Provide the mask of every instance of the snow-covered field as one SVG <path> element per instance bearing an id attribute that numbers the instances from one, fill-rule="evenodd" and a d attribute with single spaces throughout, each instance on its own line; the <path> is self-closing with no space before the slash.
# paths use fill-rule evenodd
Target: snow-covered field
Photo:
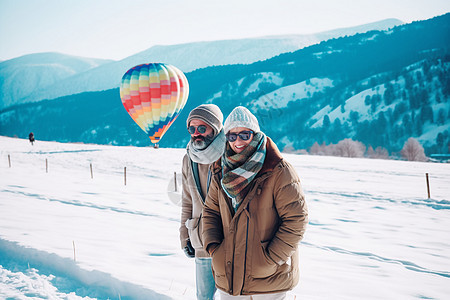
<path id="1" fill-rule="evenodd" d="M 0 299 L 195 299 L 194 261 L 185 257 L 179 246 L 178 232 L 180 208 L 169 200 L 166 188 L 175 171 L 180 174 L 183 149 L 162 149 L 74 144 L 37 141 L 33 147 L 27 140 L 0 137 Z M 285 158 L 295 166 L 302 179 L 310 214 L 310 223 L 301 246 L 301 278 L 298 286 L 287 295 L 292 299 L 448 299 L 450 292 L 450 164 L 441 164 L 315 156 L 301 156 L 284 154 Z M 430 175 L 431 199 L 427 199 L 425 172 Z M 90 170 L 90 163 L 93 167 L 93 179 Z M 124 166 L 127 172 L 124 185 Z"/>

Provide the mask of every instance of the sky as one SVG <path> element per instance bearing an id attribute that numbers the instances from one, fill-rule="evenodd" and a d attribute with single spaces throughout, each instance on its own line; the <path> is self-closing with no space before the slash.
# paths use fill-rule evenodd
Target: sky
<path id="1" fill-rule="evenodd" d="M 156 45 L 171 45 L 192 42 L 292 34 L 310 34 L 340 28 L 356 26 L 389 18 L 395 18 L 408 23 L 413 21 L 427 19 L 450 12 L 450 1 L 446 0 L 306 0 L 230 0 L 226 1 L 208 0 L 167 0 L 163 1 L 145 0 L 8 0 L 0 0 L 0 60 L 6 60 L 28 54 L 42 52 L 57 52 L 78 56 L 120 60 Z"/>

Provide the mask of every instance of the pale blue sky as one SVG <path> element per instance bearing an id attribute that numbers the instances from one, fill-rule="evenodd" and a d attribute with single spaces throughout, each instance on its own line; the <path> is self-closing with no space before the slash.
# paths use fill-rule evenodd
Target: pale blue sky
<path id="1" fill-rule="evenodd" d="M 0 0 L 0 60 L 5 60 L 32 53 L 43 52 L 57 52 L 80 56 L 119 60 L 157 45 L 176 44 L 197 41 L 233 39 L 271 35 L 315 33 L 338 28 L 354 26 L 390 18 L 396 18 L 408 23 L 417 20 L 422 20 L 450 12 L 450 0 L 305 0 L 234 0 L 220 1 L 212 0 L 127 0 Z"/>

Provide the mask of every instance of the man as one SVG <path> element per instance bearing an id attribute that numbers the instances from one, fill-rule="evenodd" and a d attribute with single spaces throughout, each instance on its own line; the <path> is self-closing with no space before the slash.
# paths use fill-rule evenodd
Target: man
<path id="1" fill-rule="evenodd" d="M 191 139 L 187 146 L 187 154 L 183 157 L 182 172 L 182 183 L 183 187 L 182 192 L 182 208 L 180 232 L 181 245 L 187 256 L 192 258 L 195 257 L 196 271 L 196 286 L 198 299 L 213 299 L 216 291 L 214 278 L 212 274 L 211 265 L 211 259 L 209 255 L 203 248 L 201 225 L 201 219 L 204 203 L 208 192 L 211 175 L 209 168 L 210 165 L 221 157 L 224 151 L 225 143 L 225 136 L 223 130 L 223 114 L 217 105 L 209 104 L 199 106 L 191 111 L 187 119 L 187 126 Z"/>
<path id="2" fill-rule="evenodd" d="M 34 134 L 32 131 L 29 135 L 29 140 L 32 145 L 34 145 L 35 139 Z"/>

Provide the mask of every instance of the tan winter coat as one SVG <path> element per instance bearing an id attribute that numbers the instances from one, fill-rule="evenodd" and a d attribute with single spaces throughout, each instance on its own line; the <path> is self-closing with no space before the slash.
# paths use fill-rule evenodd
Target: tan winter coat
<path id="1" fill-rule="evenodd" d="M 203 208 L 203 201 L 194 179 L 191 160 L 187 154 L 183 157 L 182 170 L 182 206 L 180 230 L 180 240 L 182 249 L 187 245 L 187 239 L 190 239 L 192 245 L 195 249 L 195 257 L 209 257 L 209 254 L 204 250 L 201 235 L 201 223 L 200 221 Z M 199 173 L 199 177 L 201 184 L 202 193 L 206 198 L 207 190 L 207 185 L 208 173 L 210 165 L 208 164 L 198 164 Z"/>
<path id="2" fill-rule="evenodd" d="M 298 245 L 304 234 L 308 220 L 307 208 L 298 175 L 292 166 L 282 158 L 281 154 L 271 139 L 267 138 L 267 148 L 266 156 L 262 169 L 250 185 L 248 193 L 235 213 L 231 201 L 220 186 L 219 178 L 222 171 L 219 159 L 212 167 L 214 175 L 203 213 L 203 238 L 205 249 L 213 243 L 221 244 L 212 253 L 212 263 L 216 286 L 231 295 L 247 295 L 280 292 L 290 290 L 295 287 L 299 279 L 298 262 Z"/>

